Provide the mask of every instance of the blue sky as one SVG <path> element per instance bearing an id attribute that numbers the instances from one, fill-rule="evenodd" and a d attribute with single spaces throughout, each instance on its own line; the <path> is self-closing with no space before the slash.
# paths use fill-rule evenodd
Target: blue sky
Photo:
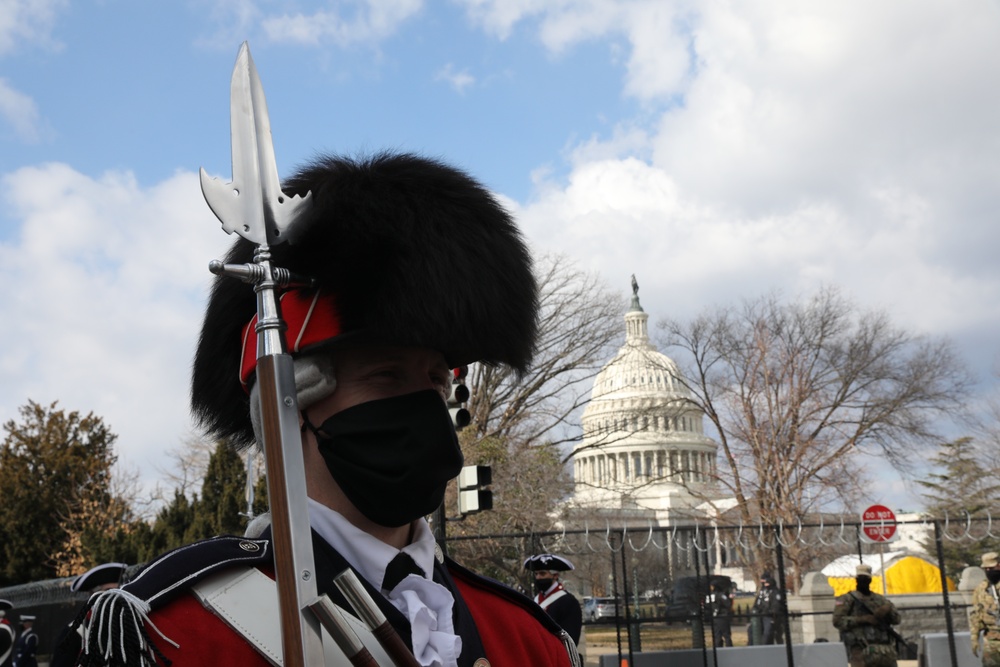
<path id="1" fill-rule="evenodd" d="M 574 142 L 611 128 L 611 122 L 636 105 L 620 95 L 621 64 L 610 56 L 614 43 L 585 43 L 559 55 L 548 51 L 531 32 L 517 33 L 502 41 L 472 29 L 461 6 L 442 4 L 432 12 L 426 7 L 400 20 L 398 31 L 383 39 L 338 48 L 335 44 L 311 45 L 267 38 L 251 25 L 243 35 L 229 40 L 216 35 L 227 27 L 197 7 L 111 2 L 70 4 L 52 21 L 49 44 L 24 44 L 2 60 L 5 84 L 32 99 L 38 115 L 28 132 L 19 133 L 8 125 L 1 136 L 11 144 L 0 159 L 4 170 L 26 164 L 61 160 L 88 174 L 126 168 L 145 186 L 168 177 L 176 170 L 204 166 L 215 174 L 229 170 L 228 151 L 217 149 L 228 134 L 228 60 L 233 60 L 241 38 L 248 38 L 269 98 L 281 171 L 285 172 L 317 150 L 357 150 L 387 146 L 434 153 L 477 169 L 479 177 L 510 196 L 524 199 L 531 194 L 531 170 L 544 163 L 558 169 L 560 153 Z M 511 137 L 517 137 L 518 150 L 511 150 Z"/>
<path id="2" fill-rule="evenodd" d="M 896 324 L 922 334 L 950 337 L 982 383 L 980 401 L 995 391 L 1000 329 L 1000 127 L 1000 6 L 993 0 L 950 0 L 715 3 L 660 0 L 505 0 L 288 2 L 283 0 L 202 0 L 191 2 L 0 0 L 0 280 L 5 329 L 0 357 L 0 420 L 9 420 L 28 399 L 101 414 L 118 434 L 122 459 L 149 481 L 169 462 L 164 454 L 191 431 L 187 409 L 187 371 L 209 277 L 205 266 L 230 244 L 200 197 L 198 167 L 229 180 L 228 82 L 239 44 L 248 39 L 267 94 L 280 174 L 322 151 L 354 152 L 393 148 L 436 155 L 475 173 L 515 211 L 535 252 L 563 252 L 625 294 L 635 272 L 651 319 L 692 317 L 704 308 L 779 289 L 792 297 L 834 284 L 864 307 L 887 310 Z M 905 486 L 894 481 L 878 502 L 912 506 Z"/>

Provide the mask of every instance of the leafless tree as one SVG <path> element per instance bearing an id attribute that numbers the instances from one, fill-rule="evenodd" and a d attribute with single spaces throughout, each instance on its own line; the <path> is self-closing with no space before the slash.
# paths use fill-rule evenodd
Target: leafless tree
<path id="1" fill-rule="evenodd" d="M 494 510 L 448 525 L 448 535 L 491 534 L 548 530 L 554 521 L 553 509 L 571 491 L 571 480 L 565 465 L 565 446 L 580 436 L 579 420 L 594 378 L 613 351 L 613 346 L 622 333 L 621 318 L 624 303 L 621 295 L 608 289 L 597 275 L 580 270 L 564 256 L 545 256 L 538 261 L 540 292 L 539 340 L 533 365 L 521 379 L 507 369 L 474 364 L 467 379 L 471 392 L 469 406 L 473 423 L 460 434 L 467 464 L 489 464 L 493 470 Z M 500 544 L 486 540 L 455 543 L 454 548 L 464 563 L 500 579 L 516 582 L 527 545 Z M 454 500 L 448 499 L 449 513 L 454 514 Z"/>
<path id="2" fill-rule="evenodd" d="M 540 290 L 540 320 L 538 345 L 532 366 L 522 379 L 508 369 L 477 364 L 471 368 L 468 382 L 472 395 L 469 408 L 472 414 L 472 429 L 479 438 L 494 438 L 528 445 L 545 444 L 551 446 L 564 445 L 579 436 L 579 415 L 589 396 L 593 378 L 611 355 L 612 346 L 622 333 L 621 320 L 623 301 L 620 294 L 610 290 L 596 274 L 582 271 L 564 256 L 545 256 L 538 261 Z"/>
<path id="3" fill-rule="evenodd" d="M 982 468 L 995 476 L 995 472 L 1000 469 L 1000 384 L 996 384 L 1000 377 L 1000 359 L 992 372 L 994 383 L 992 390 L 987 393 L 975 410 L 971 412 L 969 429 L 977 441 Z"/>
<path id="4" fill-rule="evenodd" d="M 463 432 L 460 436 L 468 465 L 490 465 L 493 472 L 492 490 L 494 498 L 494 509 L 450 522 L 446 532 L 452 538 L 477 536 L 474 540 L 453 541 L 448 548 L 460 562 L 491 577 L 513 584 L 521 578 L 521 563 L 533 548 L 530 539 L 495 537 L 506 534 L 527 534 L 551 529 L 553 522 L 553 510 L 571 489 L 570 479 L 555 448 L 500 440 L 495 438 L 475 439 L 472 432 Z M 455 490 L 452 486 L 446 498 L 445 505 L 449 517 L 458 518 Z"/>
<path id="5" fill-rule="evenodd" d="M 210 457 L 216 446 L 216 441 L 192 432 L 182 439 L 180 443 L 167 452 L 174 462 L 169 469 L 158 469 L 166 488 L 158 487 L 153 495 L 158 501 L 169 502 L 176 490 L 190 498 L 199 491 L 206 474 Z"/>
<path id="6" fill-rule="evenodd" d="M 738 501 L 739 517 L 746 523 L 792 524 L 858 493 L 858 487 L 866 482 L 857 454 L 875 455 L 905 473 L 917 452 L 939 441 L 940 419 L 960 411 L 971 381 L 949 342 L 918 336 L 893 326 L 886 313 L 861 311 L 832 288 L 824 288 L 811 298 L 786 304 L 775 293 L 705 314 L 686 324 L 670 321 L 661 324 L 667 346 L 681 349 L 689 361 L 681 372 L 692 393 L 691 402 L 702 410 L 717 432 L 721 455 L 719 480 Z M 794 564 L 797 554 L 787 554 Z"/>

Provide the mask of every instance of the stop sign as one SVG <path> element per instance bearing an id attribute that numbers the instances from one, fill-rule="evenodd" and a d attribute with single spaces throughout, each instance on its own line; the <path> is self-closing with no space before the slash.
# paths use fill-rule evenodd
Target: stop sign
<path id="1" fill-rule="evenodd" d="M 862 531 L 866 538 L 873 542 L 890 542 L 896 534 L 896 518 L 894 512 L 884 505 L 873 505 L 864 510 L 861 516 Z"/>

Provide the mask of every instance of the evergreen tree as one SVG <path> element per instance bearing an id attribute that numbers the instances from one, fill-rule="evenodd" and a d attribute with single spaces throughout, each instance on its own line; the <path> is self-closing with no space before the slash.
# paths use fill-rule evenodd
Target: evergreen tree
<path id="1" fill-rule="evenodd" d="M 219 441 L 216 445 L 206 466 L 201 495 L 190 500 L 181 487 L 175 488 L 173 500 L 159 512 L 151 527 L 133 537 L 132 543 L 137 545 L 139 560 L 147 560 L 163 552 L 189 543 L 223 534 L 242 534 L 246 524 L 246 462 L 228 443 Z M 267 509 L 266 483 L 261 475 L 255 484 L 254 513 L 259 514 Z"/>
<path id="2" fill-rule="evenodd" d="M 246 471 L 245 462 L 236 451 L 226 443 L 220 441 L 211 455 L 202 488 L 201 498 L 194 508 L 195 518 L 187 537 L 193 540 L 202 539 L 224 534 L 242 534 L 246 521 Z"/>
<path id="3" fill-rule="evenodd" d="M 986 518 L 988 510 L 995 509 L 1000 498 L 1000 482 L 988 456 L 982 452 L 973 438 L 965 437 L 941 444 L 938 454 L 931 460 L 937 470 L 929 474 L 927 479 L 917 482 L 926 490 L 921 495 L 927 500 L 926 512 L 933 519 L 949 518 L 949 539 L 942 539 L 946 573 L 956 581 L 965 567 L 979 564 L 982 552 L 1000 549 L 1000 541 L 986 533 L 987 524 L 976 521 L 968 522 L 968 518 Z M 921 544 L 931 556 L 936 555 L 936 546 L 933 534 Z"/>
<path id="4" fill-rule="evenodd" d="M 20 420 L 9 420 L 3 427 L 6 433 L 0 452 L 0 553 L 0 585 L 11 585 L 56 577 L 60 565 L 52 557 L 61 552 L 68 540 L 66 520 L 82 508 L 84 497 L 102 506 L 112 501 L 108 493 L 112 467 L 117 459 L 112 449 L 116 437 L 98 416 L 58 410 L 56 402 L 46 407 L 31 401 L 19 409 Z M 85 538 L 95 549 L 95 535 Z"/>
<path id="5" fill-rule="evenodd" d="M 266 474 L 260 474 L 256 479 L 254 486 L 253 512 L 255 517 L 269 511 L 268 491 Z"/>
<path id="6" fill-rule="evenodd" d="M 160 510 L 148 534 L 146 542 L 140 546 L 138 552 L 139 560 L 149 560 L 166 551 L 188 543 L 187 535 L 194 522 L 196 498 L 193 503 L 179 489 L 174 492 L 174 497 L 171 503 Z"/>

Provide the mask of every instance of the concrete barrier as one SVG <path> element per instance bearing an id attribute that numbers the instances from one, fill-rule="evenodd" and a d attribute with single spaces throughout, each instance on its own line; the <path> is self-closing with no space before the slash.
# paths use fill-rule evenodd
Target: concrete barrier
<path id="1" fill-rule="evenodd" d="M 704 667 L 706 655 L 708 667 L 773 667 L 786 664 L 786 650 L 784 644 L 763 646 L 731 647 L 714 649 L 719 662 L 713 661 L 713 652 L 711 648 L 706 649 L 705 654 L 700 650 L 687 649 L 683 650 L 634 653 L 632 667 Z M 822 642 L 814 644 L 803 644 L 793 645 L 793 658 L 797 666 L 808 667 L 845 667 L 847 660 L 846 652 L 843 644 L 838 642 Z M 600 667 L 619 667 L 617 654 L 600 656 Z"/>
<path id="2" fill-rule="evenodd" d="M 952 665 L 947 633 L 930 633 L 922 635 L 919 643 L 918 660 L 919 667 L 951 667 Z M 956 632 L 954 637 L 958 662 L 958 667 L 981 667 L 981 660 L 972 654 L 970 640 L 970 634 L 966 632 Z"/>

